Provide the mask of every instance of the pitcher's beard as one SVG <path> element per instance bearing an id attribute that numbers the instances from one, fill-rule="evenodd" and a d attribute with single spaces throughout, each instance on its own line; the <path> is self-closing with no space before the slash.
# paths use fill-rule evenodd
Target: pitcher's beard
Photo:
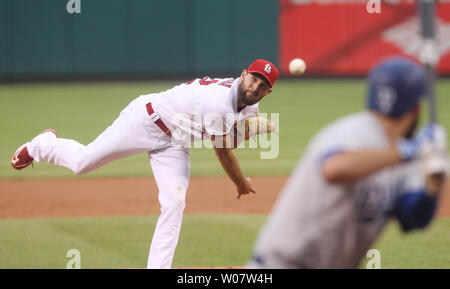
<path id="1" fill-rule="evenodd" d="M 257 101 L 247 98 L 247 97 L 246 93 L 242 91 L 243 92 L 240 92 L 239 96 L 239 100 L 246 105 L 248 105 L 249 106 L 254 104 L 258 102 Z"/>

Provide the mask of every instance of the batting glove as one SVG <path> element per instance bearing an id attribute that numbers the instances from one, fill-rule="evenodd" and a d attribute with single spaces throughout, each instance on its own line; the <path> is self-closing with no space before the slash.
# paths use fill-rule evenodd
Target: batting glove
<path id="1" fill-rule="evenodd" d="M 405 161 L 414 159 L 420 157 L 425 157 L 437 154 L 445 155 L 446 157 L 447 151 L 447 147 L 446 134 L 445 130 L 442 126 L 435 124 L 429 124 L 424 127 L 418 132 L 417 136 L 412 139 L 401 139 L 397 144 L 397 149 L 400 156 Z"/>

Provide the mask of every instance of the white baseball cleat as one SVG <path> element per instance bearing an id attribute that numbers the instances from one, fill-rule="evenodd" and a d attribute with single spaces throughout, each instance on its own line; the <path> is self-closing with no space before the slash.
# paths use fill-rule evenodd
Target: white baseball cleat
<path id="1" fill-rule="evenodd" d="M 18 148 L 14 154 L 12 158 L 11 163 L 12 167 L 17 170 L 20 170 L 28 166 L 33 163 L 33 159 L 29 154 L 27 146 L 29 145 L 29 141 Z M 53 133 L 57 138 L 58 136 L 55 130 L 51 129 L 46 129 L 48 130 L 44 130 L 41 134 L 47 133 L 49 132 Z"/>

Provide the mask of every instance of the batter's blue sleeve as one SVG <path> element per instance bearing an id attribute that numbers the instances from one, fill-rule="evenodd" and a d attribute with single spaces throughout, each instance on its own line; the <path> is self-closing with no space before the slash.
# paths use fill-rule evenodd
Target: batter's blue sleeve
<path id="1" fill-rule="evenodd" d="M 320 164 L 322 165 L 330 158 L 338 154 L 345 152 L 345 150 L 341 148 L 333 148 L 335 149 L 331 149 L 323 153 L 322 154 L 319 159 Z"/>
<path id="2" fill-rule="evenodd" d="M 435 213 L 437 205 L 437 199 L 431 196 L 424 191 L 420 191 L 416 192 L 408 192 L 403 194 L 397 199 L 394 210 L 394 215 L 399 221 L 403 230 L 403 231 L 407 232 L 412 230 L 426 227 L 431 221 Z"/>

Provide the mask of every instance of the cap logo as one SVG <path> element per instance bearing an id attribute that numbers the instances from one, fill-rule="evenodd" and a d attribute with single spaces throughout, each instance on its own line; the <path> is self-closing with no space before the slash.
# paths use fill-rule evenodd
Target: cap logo
<path id="1" fill-rule="evenodd" d="M 264 72 L 265 70 L 269 75 L 271 72 L 271 68 L 270 64 L 266 64 L 264 68 Z"/>
<path id="2" fill-rule="evenodd" d="M 397 98 L 395 90 L 389 87 L 385 86 L 384 87 L 380 87 L 377 94 L 377 103 L 380 110 L 383 114 L 387 114 L 391 113 Z"/>

